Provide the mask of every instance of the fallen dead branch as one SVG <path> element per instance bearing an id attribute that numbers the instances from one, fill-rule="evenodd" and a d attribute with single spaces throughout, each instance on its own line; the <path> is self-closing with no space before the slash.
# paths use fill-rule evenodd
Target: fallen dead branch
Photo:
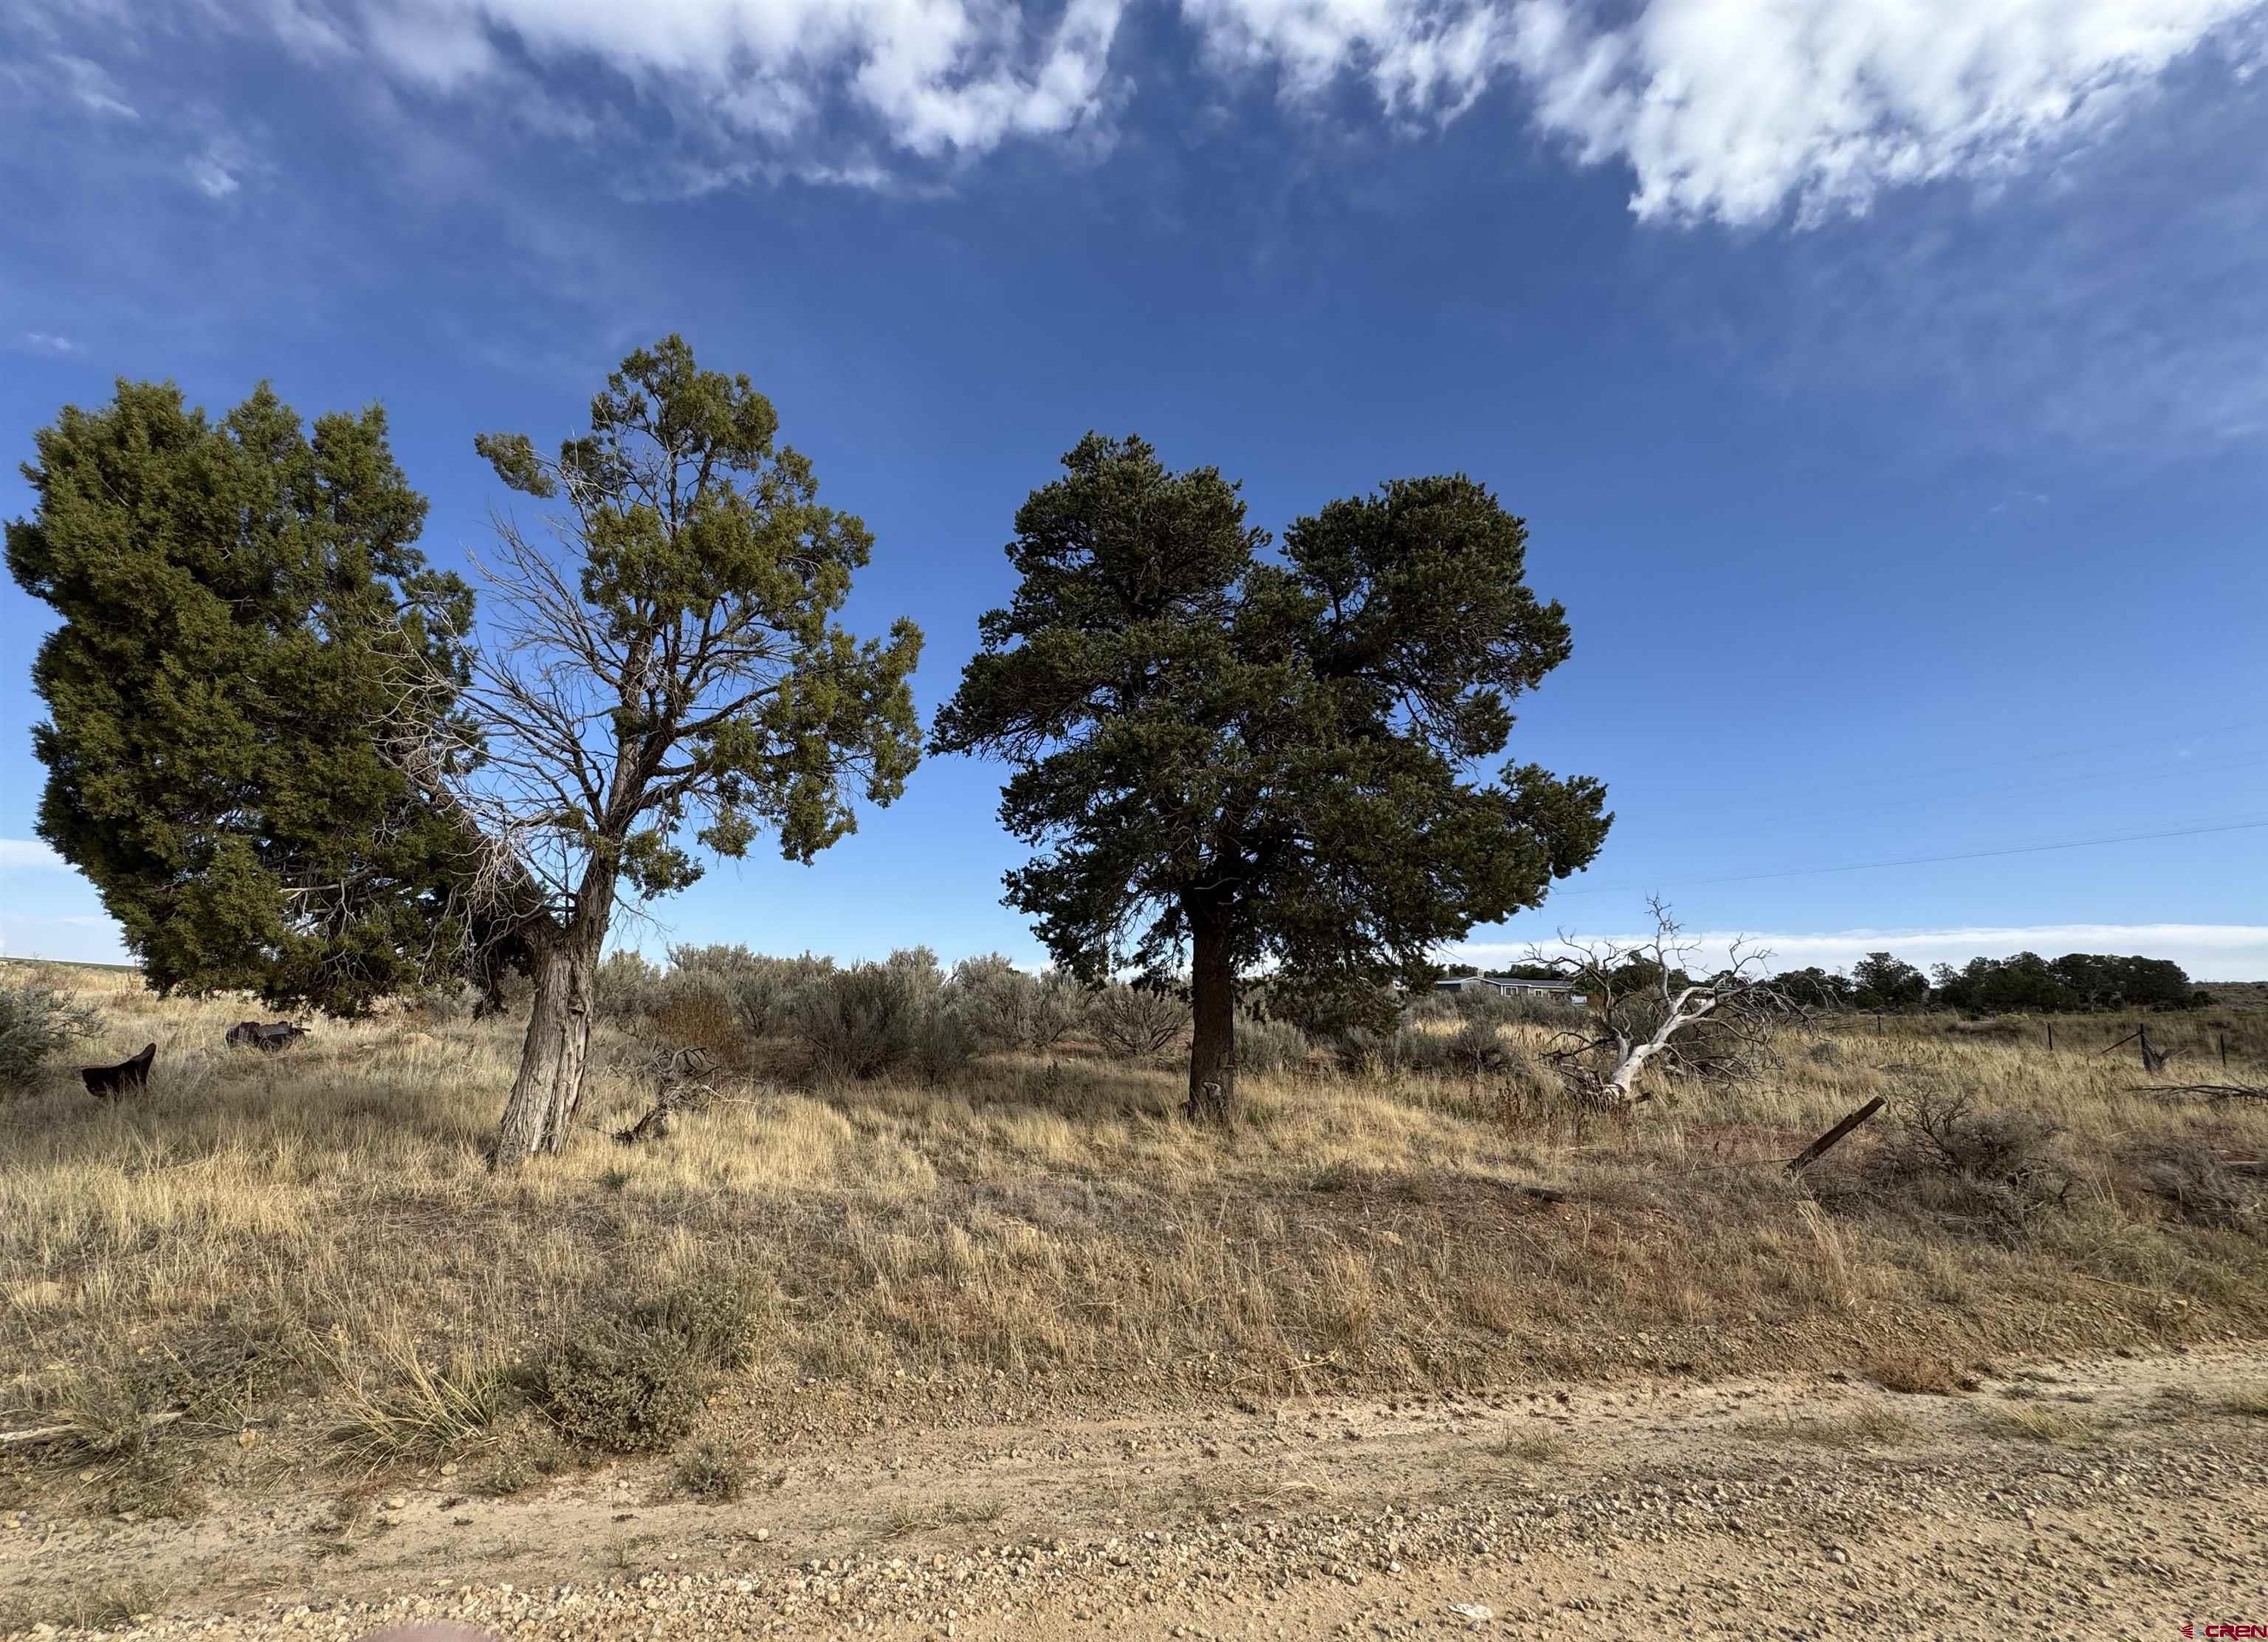
<path id="1" fill-rule="evenodd" d="M 2190 1095 L 2217 1101 L 2234 1099 L 2268 1100 L 2268 1087 L 2227 1084 L 2198 1083 L 2181 1085 L 2158 1085 L 2126 1086 L 2128 1091 L 2164 1096 Z"/>
<path id="2" fill-rule="evenodd" d="M 716 1090 L 706 1081 L 697 1081 L 712 1069 L 712 1058 L 698 1049 L 678 1049 L 666 1053 L 651 1064 L 657 1081 L 655 1105 L 635 1123 L 614 1134 L 619 1144 L 634 1145 L 663 1138 L 670 1133 L 677 1114 L 696 1109 L 716 1097 Z"/>
<path id="3" fill-rule="evenodd" d="M 67 1422 L 57 1425 L 0 1432 L 0 1447 L 26 1446 L 61 1440 L 79 1434 L 92 1429 L 77 1422 Z M 144 1428 L 152 1428 L 180 1419 L 185 1416 L 182 1410 L 158 1411 L 144 1417 Z"/>
<path id="4" fill-rule="evenodd" d="M 1878 1096 L 1846 1116 L 1786 1165 L 1789 1175 L 1797 1175 L 1817 1160 L 1881 1109 L 1886 1102 L 1885 1097 Z"/>

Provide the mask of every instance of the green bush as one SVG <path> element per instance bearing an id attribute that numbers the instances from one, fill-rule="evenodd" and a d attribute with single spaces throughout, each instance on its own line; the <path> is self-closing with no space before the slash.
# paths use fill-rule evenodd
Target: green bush
<path id="1" fill-rule="evenodd" d="M 1383 1061 L 1387 1070 L 1402 1072 L 1440 1073 L 1454 1070 L 1453 1047 L 1457 1035 L 1404 1027 L 1385 1042 Z"/>
<path id="2" fill-rule="evenodd" d="M 99 1016 L 92 1007 L 73 1004 L 70 995 L 35 979 L 21 983 L 0 983 L 0 1087 L 26 1088 L 33 1083 L 48 1060 L 76 1039 L 93 1036 L 100 1028 Z"/>
<path id="3" fill-rule="evenodd" d="M 1430 990 L 1407 996 L 1399 1012 L 1403 1022 L 1443 1022 L 1460 1019 L 1459 1003 L 1463 995 Z"/>
<path id="4" fill-rule="evenodd" d="M 1088 1012 L 1089 993 L 1071 977 L 1053 969 L 1036 975 L 1020 969 L 1004 955 L 997 954 L 962 961 L 953 972 L 948 989 L 984 1049 L 1042 1049 L 1052 1046 L 1083 1024 Z"/>
<path id="5" fill-rule="evenodd" d="M 655 1293 L 625 1303 L 603 1300 L 593 1308 L 579 1331 L 520 1373 L 528 1397 L 567 1438 L 579 1444 L 614 1454 L 666 1450 L 694 1427 L 718 1370 L 743 1368 L 755 1358 L 756 1314 L 748 1291 L 730 1268 L 719 1263 Z"/>
<path id="6" fill-rule="evenodd" d="M 751 1469 L 744 1460 L 723 1445 L 707 1441 L 680 1459 L 674 1469 L 674 1482 L 679 1491 L 709 1504 L 727 1504 L 740 1498 Z"/>
<path id="7" fill-rule="evenodd" d="M 680 985 L 697 984 L 720 991 L 748 1037 L 765 1038 L 792 1034 L 797 1005 L 804 991 L 836 972 L 833 960 L 807 953 L 791 959 L 755 954 L 742 945 L 680 946 L 670 948 L 669 983 Z"/>
<path id="8" fill-rule="evenodd" d="M 1977 1111 L 1967 1093 L 1948 1093 L 1923 1089 L 1909 1098 L 1894 1136 L 1872 1152 L 1866 1168 L 1874 1185 L 1906 1206 L 1922 1208 L 1954 1223 L 1984 1226 L 2010 1239 L 2020 1237 L 2038 1215 L 2066 1204 L 2076 1182 L 2058 1146 L 2059 1126 L 2030 1113 Z"/>
<path id="9" fill-rule="evenodd" d="M 1506 1071 L 1516 1057 L 1494 1021 L 1479 1017 L 1469 1020 L 1447 1040 L 1446 1058 L 1449 1069 L 1470 1076 L 1483 1076 Z"/>
<path id="10" fill-rule="evenodd" d="M 593 986 L 595 1012 L 601 1020 L 627 1025 L 655 1013 L 659 1007 L 665 978 L 663 971 L 636 951 L 618 951 L 603 959 L 595 970 Z"/>
<path id="11" fill-rule="evenodd" d="M 660 1293 L 633 1302 L 624 1312 L 615 1330 L 634 1340 L 674 1340 L 696 1364 L 720 1369 L 740 1368 L 753 1359 L 756 1314 L 747 1290 L 730 1270 L 720 1266 L 700 1273 Z"/>
<path id="12" fill-rule="evenodd" d="M 1472 1020 L 1450 1034 L 1407 1025 L 1389 1035 L 1357 1028 L 1341 1033 L 1332 1041 L 1331 1049 L 1341 1069 L 1351 1075 L 1418 1074 L 1479 1076 L 1508 1071 L 1519 1060 L 1518 1053 L 1502 1039 L 1498 1026 L 1484 1020 Z"/>
<path id="13" fill-rule="evenodd" d="M 1189 1024 L 1191 1012 L 1187 1002 L 1167 991 L 1112 983 L 1094 996 L 1089 1021 L 1097 1040 L 1106 1050 L 1123 1058 L 1138 1059 L 1155 1056 L 1178 1039 Z"/>
<path id="14" fill-rule="evenodd" d="M 1391 1057 L 1389 1036 L 1365 1027 L 1350 1027 L 1332 1035 L 1327 1046 L 1340 1071 L 1352 1077 L 1371 1078 L 1380 1076 L 1388 1068 Z"/>
<path id="15" fill-rule="evenodd" d="M 792 1013 L 792 1031 L 811 1052 L 814 1071 L 823 1077 L 873 1080 L 905 1069 L 936 1081 L 965 1066 L 979 1048 L 978 1035 L 953 997 L 933 953 L 924 947 L 895 952 L 887 962 L 858 964 L 821 974 L 797 993 Z"/>
<path id="16" fill-rule="evenodd" d="M 916 1030 L 912 1052 L 908 1060 L 908 1068 L 926 1083 L 946 1084 L 966 1069 L 983 1047 L 975 1026 L 948 1001 L 932 1005 L 921 1018 Z"/>
<path id="17" fill-rule="evenodd" d="M 682 1342 L 672 1335 L 644 1339 L 563 1343 L 535 1366 L 527 1387 L 531 1399 L 571 1440 L 607 1452 L 626 1454 L 665 1450 L 692 1431 L 705 1404 L 708 1375 Z"/>
<path id="18" fill-rule="evenodd" d="M 699 1049 L 727 1066 L 743 1062 L 751 1037 L 727 988 L 717 976 L 671 972 L 658 990 L 659 1006 L 645 1019 L 648 1031 L 669 1049 Z"/>
<path id="19" fill-rule="evenodd" d="M 1310 1047 L 1306 1035 L 1298 1027 L 1287 1021 L 1265 1020 L 1245 1015 L 1236 1021 L 1235 1035 L 1237 1064 L 1241 1071 L 1262 1073 L 1275 1072 L 1307 1064 Z"/>

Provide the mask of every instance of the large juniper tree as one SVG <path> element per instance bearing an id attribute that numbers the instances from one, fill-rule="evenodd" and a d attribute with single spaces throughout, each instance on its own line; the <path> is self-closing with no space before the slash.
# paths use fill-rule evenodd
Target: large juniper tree
<path id="1" fill-rule="evenodd" d="M 1609 823 L 1600 782 L 1508 765 L 1493 782 L 1474 779 L 1474 767 L 1504 750 L 1514 723 L 1509 704 L 1570 653 L 1562 607 L 1538 600 L 1523 581 L 1525 527 L 1481 485 L 1462 475 L 1399 481 L 1295 522 L 1276 557 L 1217 468 L 1167 472 L 1145 442 L 1088 435 L 1020 509 L 1007 554 L 1022 579 L 1010 605 L 982 618 L 982 646 L 933 729 L 937 750 L 994 754 L 1012 764 L 1000 815 L 1038 853 L 1007 878 L 1008 902 L 1029 914 L 1057 962 L 1091 983 L 1130 967 L 1161 983 L 1185 971 L 1193 1002 L 1189 1115 L 1224 1122 L 1234 1110 L 1234 1018 L 1239 976 L 1270 965 L 1273 996 L 1373 991 L 1395 976 L 1423 976 L 1439 944 L 1540 902 L 1548 885 L 1591 860 Z"/>
<path id="2" fill-rule="evenodd" d="M 118 383 L 112 403 L 93 412 L 69 407 L 36 438 L 37 460 L 23 468 L 38 505 L 6 531 L 13 577 L 63 618 L 40 646 L 32 680 L 48 712 L 33 740 L 48 772 L 37 830 L 93 883 L 159 990 L 252 988 L 279 1006 L 306 1002 L 350 1013 L 382 993 L 454 971 L 475 946 L 493 959 L 497 946 L 470 940 L 454 885 L 466 840 L 454 821 L 427 808 L 373 745 L 371 707 L 397 655 L 425 644 L 413 600 L 466 621 L 470 594 L 459 580 L 431 572 L 414 545 L 427 508 L 391 458 L 381 410 L 321 416 L 312 431 L 265 386 L 215 423 L 171 385 Z M 423 651 L 445 687 L 453 675 L 445 652 Z"/>
<path id="3" fill-rule="evenodd" d="M 701 370 L 681 339 L 629 356 L 591 404 L 590 431 L 542 457 L 525 435 L 482 436 L 477 446 L 509 488 L 560 504 L 549 547 L 502 519 L 490 578 L 491 618 L 468 650 L 468 680 L 433 671 L 428 703 L 413 688 L 399 695 L 390 749 L 438 813 L 460 818 L 485 841 L 476 901 L 509 917 L 534 954 L 532 1018 L 497 1140 L 499 1167 L 566 1144 L 582 1091 L 597 962 L 622 887 L 642 899 L 680 890 L 701 875 L 696 850 L 739 857 L 770 827 L 784 857 L 806 862 L 853 828 L 853 794 L 883 804 L 898 795 L 919 754 L 909 681 L 922 636 L 902 619 L 886 640 L 859 644 L 832 621 L 873 544 L 860 519 L 819 505 L 810 463 L 777 439 L 776 413 L 747 379 Z"/>

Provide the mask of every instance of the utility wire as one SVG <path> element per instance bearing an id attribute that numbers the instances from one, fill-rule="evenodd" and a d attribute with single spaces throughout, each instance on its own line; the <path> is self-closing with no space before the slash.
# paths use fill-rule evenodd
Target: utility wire
<path id="1" fill-rule="evenodd" d="M 1739 883 L 1987 858 L 2268 828 L 2268 818 L 2146 833 L 2037 843 L 1979 850 L 1696 879 L 1672 880 L 1659 887 L 1693 887 Z M 1551 901 L 1587 895 L 1647 893 L 1646 889 L 1631 887 L 1611 888 L 1602 887 L 1551 891 Z"/>

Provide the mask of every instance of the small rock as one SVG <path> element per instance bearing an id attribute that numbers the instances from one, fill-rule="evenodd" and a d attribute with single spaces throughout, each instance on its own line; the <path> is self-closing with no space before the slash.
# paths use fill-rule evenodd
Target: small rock
<path id="1" fill-rule="evenodd" d="M 1826 1554 L 1831 1562 L 1839 1565 L 1847 1564 L 1849 1560 L 1848 1553 L 1840 1547 L 1830 1547 Z"/>
<path id="2" fill-rule="evenodd" d="M 405 1509 L 408 1502 L 405 1497 L 398 1495 L 387 1498 L 385 1504 L 387 1509 L 395 1511 Z"/>
<path id="3" fill-rule="evenodd" d="M 459 1466 L 453 1462 L 449 1462 L 442 1465 L 439 1469 L 440 1475 L 444 1476 L 453 1476 L 459 1472 Z"/>

